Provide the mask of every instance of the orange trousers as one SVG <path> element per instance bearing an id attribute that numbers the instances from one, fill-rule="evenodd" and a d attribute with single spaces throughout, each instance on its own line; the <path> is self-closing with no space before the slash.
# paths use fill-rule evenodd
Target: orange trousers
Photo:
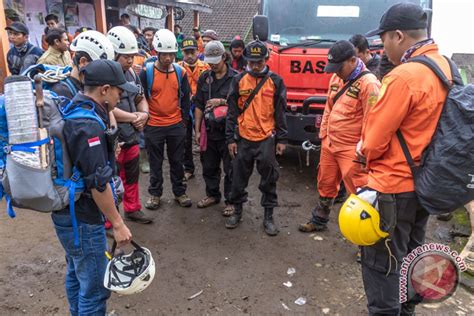
<path id="1" fill-rule="evenodd" d="M 321 148 L 319 168 L 317 180 L 318 182 L 318 190 L 320 197 L 333 198 L 337 196 L 341 181 L 344 181 L 345 187 L 349 193 L 356 193 L 356 188 L 366 186 L 368 174 L 363 165 L 352 161 L 356 160 L 356 145 L 350 146 L 342 146 L 328 143 L 327 137 L 321 142 Z"/>

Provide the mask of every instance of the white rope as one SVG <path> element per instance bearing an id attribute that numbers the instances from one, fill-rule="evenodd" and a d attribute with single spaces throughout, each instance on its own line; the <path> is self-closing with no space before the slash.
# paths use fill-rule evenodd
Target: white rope
<path id="1" fill-rule="evenodd" d="M 60 67 L 55 70 L 48 70 L 43 73 L 38 73 L 44 82 L 51 83 L 55 83 L 65 79 L 70 76 L 71 71 L 63 72 L 66 67 Z"/>

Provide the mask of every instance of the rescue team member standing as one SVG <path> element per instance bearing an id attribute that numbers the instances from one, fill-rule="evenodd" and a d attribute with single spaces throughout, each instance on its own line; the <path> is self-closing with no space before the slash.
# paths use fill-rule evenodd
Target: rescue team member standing
<path id="1" fill-rule="evenodd" d="M 204 208 L 219 203 L 221 199 L 220 185 L 221 177 L 221 161 L 225 175 L 224 182 L 224 194 L 226 206 L 222 213 L 225 216 L 230 216 L 234 210 L 233 206 L 230 201 L 230 194 L 232 185 L 231 160 L 226 144 L 225 125 L 225 115 L 219 116 L 216 111 L 223 110 L 227 107 L 227 99 L 233 78 L 238 74 L 236 71 L 229 66 L 224 46 L 220 41 L 210 41 L 205 48 L 205 62 L 210 65 L 211 70 L 204 72 L 199 79 L 197 88 L 197 92 L 194 100 L 196 105 L 195 116 L 196 143 L 201 144 L 201 127 L 203 118 L 205 122 L 207 143 L 205 147 L 205 150 L 201 149 L 201 160 L 203 168 L 203 175 L 206 185 L 206 196 L 196 205 L 200 208 Z M 225 111 L 220 112 L 222 115 Z"/>
<path id="2" fill-rule="evenodd" d="M 264 208 L 264 229 L 267 234 L 273 236 L 279 232 L 273 220 L 273 210 L 277 205 L 276 183 L 279 177 L 278 166 L 275 154 L 282 155 L 286 147 L 287 139 L 287 126 L 285 114 L 286 106 L 286 88 L 282 79 L 277 75 L 271 72 L 266 64 L 269 54 L 265 44 L 259 41 L 253 41 L 247 45 L 244 51 L 244 57 L 248 62 L 250 71 L 237 75 L 232 84 L 228 100 L 229 109 L 226 126 L 226 135 L 229 153 L 233 159 L 233 175 L 231 195 L 231 201 L 234 205 L 234 214 L 226 220 L 226 228 L 234 228 L 238 226 L 241 220 L 242 212 L 242 204 L 247 201 L 247 195 L 246 189 L 256 161 L 257 169 L 261 177 L 259 188 L 262 193 L 261 204 Z M 253 100 L 247 101 L 255 90 Z"/>
<path id="3" fill-rule="evenodd" d="M 106 315 L 106 301 L 111 293 L 102 285 L 108 261 L 104 254 L 107 249 L 106 237 L 103 219 L 105 215 L 113 224 L 113 231 L 115 240 L 120 247 L 129 242 L 132 236 L 116 208 L 112 190 L 109 183 L 112 178 L 114 165 L 114 149 L 106 133 L 97 121 L 90 119 L 65 120 L 64 135 L 71 159 L 74 165 L 80 172 L 84 179 L 86 190 L 75 204 L 75 213 L 79 228 L 80 244 L 77 248 L 74 244 L 74 234 L 69 206 L 64 210 L 52 213 L 52 217 L 58 238 L 66 253 L 66 291 L 71 315 Z M 96 113 L 105 125 L 109 125 L 107 113 L 113 109 L 119 101 L 122 91 L 136 92 L 136 87 L 128 84 L 118 63 L 108 60 L 97 60 L 92 62 L 83 69 L 84 75 L 84 93 L 78 93 L 71 102 L 79 107 L 85 103 L 94 104 Z"/>
<path id="4" fill-rule="evenodd" d="M 329 90 L 319 136 L 321 140 L 321 151 L 318 175 L 318 186 L 319 200 L 312 212 L 312 218 L 308 223 L 299 225 L 299 231 L 308 232 L 326 230 L 330 212 L 339 189 L 339 184 L 343 181 L 347 190 L 351 193 L 356 193 L 356 188 L 365 186 L 367 182 L 367 174 L 362 165 L 354 162 L 357 144 L 361 139 L 361 133 L 366 121 L 367 113 L 377 100 L 380 84 L 376 77 L 368 71 L 362 60 L 356 57 L 355 47 L 348 41 L 343 40 L 335 43 L 328 52 L 328 64 L 324 71 L 328 73 L 335 73 L 329 82 Z"/>
<path id="5" fill-rule="evenodd" d="M 37 64 L 44 64 L 60 66 L 72 66 L 72 61 L 71 56 L 69 50 L 69 42 L 66 31 L 61 29 L 51 29 L 46 36 L 46 40 L 49 46 L 48 50 L 38 59 Z"/>
<path id="6" fill-rule="evenodd" d="M 401 306 L 399 299 L 399 271 L 403 258 L 414 249 L 423 244 L 429 215 L 420 205 L 415 194 L 413 177 L 396 134 L 400 130 L 416 165 L 420 163 L 423 152 L 429 144 L 434 133 L 448 92 L 436 75 L 427 67 L 421 64 L 407 62 L 412 57 L 424 55 L 432 59 L 450 80 L 451 74 L 448 62 L 439 54 L 438 47 L 433 40 L 427 38 L 427 30 L 428 22 L 427 15 L 419 5 L 407 3 L 393 5 L 383 16 L 378 29 L 368 33 L 367 36 L 380 35 L 389 60 L 397 66 L 383 80 L 379 100 L 369 113 L 363 134 L 360 153 L 366 158 L 369 171 L 368 186 L 384 195 L 393 199 L 393 207 L 396 211 L 396 226 L 387 243 L 391 253 L 397 260 L 397 266 L 392 261 L 383 240 L 372 246 L 362 247 L 362 275 L 370 314 L 414 315 L 416 301 L 409 301 Z"/>
<path id="7" fill-rule="evenodd" d="M 162 166 L 164 158 L 164 148 L 166 143 L 173 192 L 178 203 L 183 207 L 189 207 L 193 204 L 191 200 L 186 194 L 186 185 L 183 181 L 184 175 L 183 163 L 186 128 L 186 123 L 189 118 L 190 94 L 190 89 L 185 69 L 173 63 L 178 47 L 175 36 L 172 32 L 166 29 L 162 29 L 156 32 L 153 44 L 158 54 L 157 59 L 153 66 L 153 74 L 147 74 L 146 67 L 139 75 L 144 88 L 149 106 L 150 118 L 145 129 L 145 140 L 151 168 L 149 192 L 151 196 L 146 203 L 146 208 L 153 210 L 158 209 L 163 189 L 163 173 Z M 148 86 L 147 75 L 153 77 L 152 86 Z M 181 78 L 178 79 L 177 69 L 181 71 Z"/>
<path id="8" fill-rule="evenodd" d="M 209 69 L 210 66 L 198 59 L 198 44 L 194 38 L 189 37 L 184 39 L 182 43 L 182 51 L 184 60 L 178 63 L 181 66 L 186 70 L 187 76 L 191 91 L 191 101 L 196 94 L 198 79 L 203 72 Z M 186 132 L 184 162 L 184 169 L 185 179 L 188 180 L 194 176 L 195 165 L 193 159 L 193 123 L 192 119 L 187 120 Z M 192 102 L 191 109 L 192 114 L 194 110 L 194 102 Z"/>
<path id="9" fill-rule="evenodd" d="M 119 103 L 113 112 L 120 128 L 119 141 L 122 144 L 120 153 L 117 158 L 117 162 L 119 166 L 119 174 L 124 186 L 124 195 L 123 202 L 125 219 L 145 224 L 153 222 L 153 218 L 149 217 L 141 210 L 142 206 L 140 201 L 139 178 L 140 171 L 139 166 L 139 134 L 143 129 L 149 117 L 148 108 L 148 104 L 144 96 L 140 80 L 131 68 L 133 64 L 134 57 L 138 52 L 138 44 L 135 35 L 129 30 L 122 26 L 118 26 L 111 29 L 107 35 L 114 48 L 115 54 L 115 60 L 121 65 L 126 81 L 137 87 L 138 93 L 132 93 L 124 91 L 121 95 Z"/>

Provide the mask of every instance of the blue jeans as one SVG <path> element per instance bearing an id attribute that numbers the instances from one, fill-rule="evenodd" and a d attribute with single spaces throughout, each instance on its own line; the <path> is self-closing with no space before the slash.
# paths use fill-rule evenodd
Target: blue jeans
<path id="1" fill-rule="evenodd" d="M 52 218 L 58 238 L 62 245 L 66 253 L 66 264 L 67 268 L 65 288 L 72 316 L 81 315 L 106 315 L 106 302 L 110 295 L 110 291 L 103 286 L 103 280 L 108 262 L 105 253 L 107 249 L 106 237 L 104 225 L 91 225 L 78 221 L 80 241 L 79 247 L 74 247 L 74 237 L 71 218 L 69 215 L 61 215 L 52 213 Z"/>

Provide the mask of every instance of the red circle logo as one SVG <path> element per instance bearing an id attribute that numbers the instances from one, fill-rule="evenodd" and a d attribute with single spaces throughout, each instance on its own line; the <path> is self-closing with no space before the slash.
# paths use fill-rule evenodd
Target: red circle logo
<path id="1" fill-rule="evenodd" d="M 414 292 L 423 298 L 423 302 L 437 302 L 442 301 L 450 297 L 456 290 L 459 283 L 459 271 L 453 259 L 448 256 L 441 253 L 426 253 L 417 258 L 413 263 L 410 269 L 409 275 L 409 279 Z"/>

